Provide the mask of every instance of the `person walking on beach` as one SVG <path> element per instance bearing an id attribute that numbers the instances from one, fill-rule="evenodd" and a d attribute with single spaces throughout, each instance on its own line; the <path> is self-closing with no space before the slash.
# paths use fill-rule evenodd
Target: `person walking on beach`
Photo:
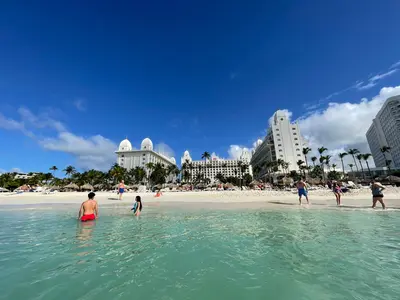
<path id="1" fill-rule="evenodd" d="M 141 198 L 140 196 L 136 196 L 135 201 L 135 203 L 132 209 L 131 209 L 133 212 L 135 216 L 139 216 L 142 209 L 142 205 Z"/>
<path id="2" fill-rule="evenodd" d="M 299 198 L 299 202 L 300 206 L 302 204 L 301 202 L 302 196 L 306 196 L 305 197 L 307 201 L 307 204 L 309 204 L 309 202 L 307 190 L 307 185 L 305 181 L 305 179 L 301 179 L 297 182 L 297 186 Z"/>
<path id="3" fill-rule="evenodd" d="M 337 204 L 339 207 L 341 204 L 341 195 L 342 191 L 340 186 L 339 183 L 335 181 L 335 182 L 332 183 L 332 190 L 335 195 Z"/>
<path id="4" fill-rule="evenodd" d="M 375 208 L 377 202 L 379 201 L 381 204 L 383 209 L 387 208 L 386 207 L 385 204 L 383 200 L 384 196 L 382 192 L 385 188 L 383 185 L 378 182 L 374 180 L 372 180 L 371 185 L 371 190 L 373 198 L 372 208 Z"/>
<path id="5" fill-rule="evenodd" d="M 119 200 L 122 200 L 123 192 L 124 194 L 125 190 L 124 180 L 121 180 L 121 181 L 118 186 Z"/>
<path id="6" fill-rule="evenodd" d="M 81 206 L 80 209 L 78 219 L 79 219 L 83 222 L 94 220 L 99 217 L 98 216 L 98 205 L 95 199 L 94 200 L 95 194 L 96 193 L 90 192 L 88 195 L 88 200 L 84 201 Z"/>

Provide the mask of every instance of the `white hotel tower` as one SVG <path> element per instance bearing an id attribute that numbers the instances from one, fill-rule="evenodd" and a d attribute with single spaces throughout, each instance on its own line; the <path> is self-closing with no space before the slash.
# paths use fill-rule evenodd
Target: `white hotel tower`
<path id="1" fill-rule="evenodd" d="M 376 167 L 386 167 L 386 160 L 391 161 L 390 167 L 400 168 L 400 96 L 396 96 L 388 98 L 372 122 L 372 124 L 368 130 L 366 136 Z M 391 148 L 389 152 L 385 153 L 386 159 L 380 150 L 383 146 L 387 146 Z"/>
<path id="2" fill-rule="evenodd" d="M 304 146 L 304 142 L 297 122 L 292 124 L 284 111 L 279 110 L 275 112 L 271 126 L 268 130 L 268 133 L 264 140 L 257 140 L 256 147 L 252 156 L 251 163 L 253 169 L 257 166 L 262 168 L 257 177 L 263 177 L 267 171 L 263 167 L 263 163 L 270 161 L 276 161 L 279 159 L 289 163 L 289 170 L 299 170 L 297 163 L 298 160 L 304 160 L 304 157 L 302 153 L 302 149 Z"/>

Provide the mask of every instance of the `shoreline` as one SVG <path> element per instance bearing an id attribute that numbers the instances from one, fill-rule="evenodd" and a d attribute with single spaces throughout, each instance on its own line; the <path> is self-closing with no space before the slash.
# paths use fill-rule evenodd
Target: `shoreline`
<path id="1" fill-rule="evenodd" d="M 227 209 L 236 208 L 240 209 L 251 208 L 258 208 L 269 209 L 299 207 L 297 194 L 292 192 L 284 191 L 206 191 L 202 192 L 165 192 L 160 198 L 155 198 L 153 193 L 125 193 L 122 201 L 118 200 L 118 196 L 116 193 L 104 192 L 96 192 L 96 199 L 100 206 L 109 207 L 123 207 L 132 205 L 136 195 L 140 195 L 145 206 L 154 207 L 168 207 L 177 208 L 182 207 L 199 209 L 208 207 L 212 209 L 226 208 Z M 19 207 L 32 209 L 36 208 L 41 209 L 46 208 L 56 210 L 65 207 L 77 207 L 87 199 L 87 193 L 83 192 L 68 192 L 44 195 L 46 194 L 36 193 L 11 194 L 11 195 L 0 194 L 0 209 L 10 209 Z M 365 189 L 361 189 L 346 193 L 342 197 L 342 204 L 341 208 L 367 208 L 371 206 L 372 202 L 370 191 Z M 335 197 L 331 191 L 327 190 L 315 190 L 309 192 L 310 203 L 309 208 L 336 208 Z M 400 209 L 400 188 L 389 188 L 385 194 L 385 202 L 388 208 Z M 303 202 L 306 206 L 306 201 L 304 198 Z M 376 208 L 380 208 L 379 202 Z"/>

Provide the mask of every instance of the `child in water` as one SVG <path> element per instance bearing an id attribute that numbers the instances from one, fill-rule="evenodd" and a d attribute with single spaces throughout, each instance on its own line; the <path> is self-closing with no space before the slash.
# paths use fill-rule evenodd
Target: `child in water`
<path id="1" fill-rule="evenodd" d="M 136 196 L 134 205 L 132 209 L 130 209 L 134 212 L 135 216 L 139 216 L 142 209 L 141 197 L 140 196 Z"/>

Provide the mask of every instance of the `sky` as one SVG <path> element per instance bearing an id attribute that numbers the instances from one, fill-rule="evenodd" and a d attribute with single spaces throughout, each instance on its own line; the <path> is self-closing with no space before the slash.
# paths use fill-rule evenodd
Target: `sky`
<path id="1" fill-rule="evenodd" d="M 365 134 L 373 118 L 387 97 L 400 94 L 400 50 L 398 18 L 399 1 L 370 1 L 322 1 L 300 0 L 276 1 L 96 1 L 5 1 L 0 12 L 0 171 L 46 171 L 55 164 L 60 170 L 71 164 L 81 170 L 93 168 L 107 170 L 116 160 L 115 150 L 126 136 L 137 149 L 147 136 L 168 155 L 180 158 L 187 149 L 195 160 L 205 151 L 214 152 L 221 157 L 236 157 L 244 147 L 251 149 L 255 140 L 264 137 L 270 118 L 277 109 L 286 109 L 292 120 L 299 122 L 301 131 L 315 152 L 319 146 L 326 146 L 332 155 L 349 148 L 357 148 L 364 152 L 369 152 Z"/>

